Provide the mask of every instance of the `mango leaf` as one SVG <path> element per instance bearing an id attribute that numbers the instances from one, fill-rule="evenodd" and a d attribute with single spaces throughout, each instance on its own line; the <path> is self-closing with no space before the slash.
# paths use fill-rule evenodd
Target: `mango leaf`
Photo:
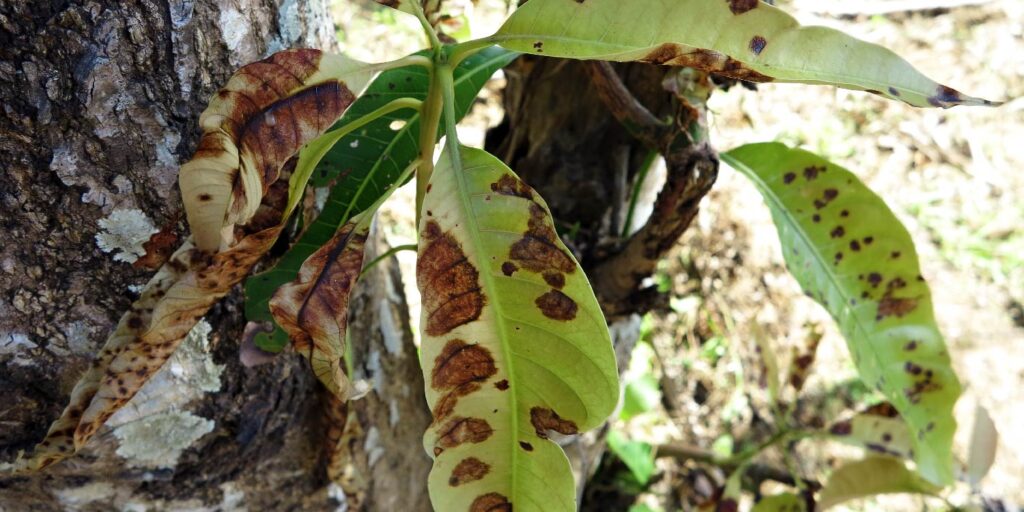
<path id="1" fill-rule="evenodd" d="M 653 449 L 650 444 L 627 439 L 620 431 L 612 430 L 607 437 L 608 447 L 626 466 L 640 485 L 646 486 L 656 470 Z"/>
<path id="2" fill-rule="evenodd" d="M 406 109 L 387 114 L 342 138 L 317 162 L 309 183 L 314 186 L 333 185 L 322 212 L 306 231 L 273 268 L 250 277 L 246 282 L 246 316 L 249 321 L 259 322 L 270 321 L 269 300 L 276 289 L 295 278 L 302 263 L 333 236 L 336 230 L 353 216 L 369 207 L 397 181 L 403 169 L 418 157 L 419 111 Z M 426 99 L 429 82 L 429 72 L 421 66 L 410 66 L 383 71 L 331 129 L 336 130 L 369 114 L 400 98 Z M 494 72 L 512 61 L 518 54 L 498 48 L 489 48 L 464 60 L 454 71 L 456 113 L 460 118 L 468 112 L 480 90 Z M 273 333 L 259 333 L 253 341 L 263 350 L 278 352 L 287 344 L 287 336 L 276 324 Z M 299 166 L 309 165 L 300 158 Z"/>
<path id="3" fill-rule="evenodd" d="M 908 469 L 902 461 L 890 458 L 876 457 L 847 463 L 834 471 L 820 493 L 818 501 L 819 510 L 823 511 L 845 502 L 881 494 L 903 493 L 934 494 L 940 489 Z"/>
<path id="4" fill-rule="evenodd" d="M 728 478 L 716 505 L 715 512 L 739 512 L 739 505 L 742 495 L 742 480 L 747 468 L 747 464 L 742 464 L 733 471 Z"/>
<path id="5" fill-rule="evenodd" d="M 808 509 L 806 500 L 800 496 L 792 493 L 784 493 L 765 497 L 756 503 L 752 509 L 752 512 L 806 512 Z"/>
<path id="6" fill-rule="evenodd" d="M 879 454 L 903 458 L 913 458 L 913 437 L 906 423 L 891 404 L 883 402 L 857 414 L 850 418 L 836 422 L 828 428 L 830 436 L 839 441 L 861 447 Z"/>
<path id="7" fill-rule="evenodd" d="M 575 486 L 568 460 L 551 435 L 573 435 L 601 424 L 616 407 L 619 387 L 615 360 L 605 319 L 583 271 L 556 234 L 546 203 L 498 159 L 478 149 L 460 148 L 459 167 L 448 149 L 443 153 L 426 190 L 421 221 L 417 281 L 422 297 L 422 354 L 427 396 L 434 418 L 423 442 L 435 461 L 428 481 L 435 510 L 576 511 Z"/>
<path id="8" fill-rule="evenodd" d="M 371 66 L 339 55 L 326 54 L 318 50 L 300 49 L 278 52 L 265 59 L 240 68 L 220 91 L 214 95 L 199 121 L 203 134 L 193 158 L 181 167 L 179 181 L 188 221 L 198 249 L 212 253 L 229 245 L 232 225 L 246 223 L 255 214 L 268 187 L 277 180 L 282 165 L 304 145 L 319 136 L 341 116 L 372 76 Z"/>
<path id="9" fill-rule="evenodd" d="M 618 0 L 530 0 L 513 14 L 496 34 L 485 40 L 516 51 L 555 57 L 620 61 L 640 61 L 661 64 L 688 66 L 734 78 L 757 82 L 777 81 L 835 85 L 849 89 L 864 90 L 916 106 L 993 105 L 989 101 L 964 95 L 929 79 L 896 54 L 880 46 L 864 42 L 833 29 L 822 27 L 801 27 L 794 18 L 778 8 L 755 0 Z"/>
<path id="10" fill-rule="evenodd" d="M 847 342 L 862 381 L 882 392 L 903 416 L 914 436 L 916 459 L 920 473 L 937 484 L 952 482 L 952 438 L 956 425 L 952 412 L 961 387 L 950 363 L 949 355 L 935 322 L 930 291 L 921 273 L 911 236 L 884 202 L 847 170 L 809 152 L 774 143 L 745 145 L 721 155 L 722 159 L 752 181 L 768 205 L 779 234 L 787 266 L 807 294 L 824 306 L 836 321 Z"/>

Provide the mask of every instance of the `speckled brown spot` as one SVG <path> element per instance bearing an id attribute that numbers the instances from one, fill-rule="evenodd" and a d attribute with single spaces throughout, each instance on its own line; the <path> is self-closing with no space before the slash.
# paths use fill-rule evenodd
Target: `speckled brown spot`
<path id="1" fill-rule="evenodd" d="M 463 484 L 479 480 L 485 477 L 490 472 L 490 466 L 486 463 L 475 457 L 469 457 L 459 462 L 453 470 L 449 480 L 450 487 L 457 487 Z"/>
<path id="2" fill-rule="evenodd" d="M 424 231 L 426 245 L 417 261 L 417 279 L 427 317 L 425 331 L 429 336 L 441 336 L 460 326 L 478 319 L 486 302 L 479 281 L 479 274 L 475 266 L 469 262 L 459 243 L 448 233 L 442 233 L 439 225 L 434 221 L 428 221 Z"/>
<path id="3" fill-rule="evenodd" d="M 552 290 L 535 299 L 535 304 L 546 317 L 556 320 L 565 321 L 573 320 L 576 316 L 578 307 L 575 301 L 560 291 L 556 290 Z"/>
<path id="4" fill-rule="evenodd" d="M 498 493 L 492 492 L 477 497 L 472 503 L 468 512 L 513 512 L 512 505 L 505 496 Z"/>
<path id="5" fill-rule="evenodd" d="M 547 431 L 550 430 L 566 435 L 573 435 L 578 433 L 578 427 L 574 422 L 567 420 L 561 418 L 557 413 L 550 409 L 541 407 L 534 407 L 530 409 L 531 423 L 534 427 L 538 436 L 547 439 Z"/>

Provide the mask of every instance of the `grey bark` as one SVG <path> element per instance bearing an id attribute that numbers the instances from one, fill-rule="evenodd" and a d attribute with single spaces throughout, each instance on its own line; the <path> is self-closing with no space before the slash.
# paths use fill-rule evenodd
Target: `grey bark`
<path id="1" fill-rule="evenodd" d="M 182 208 L 176 185 L 177 165 L 192 155 L 199 132 L 196 121 L 208 98 L 240 66 L 285 47 L 330 47 L 334 35 L 324 0 L 128 0 L 117 2 L 81 0 L 5 0 L 0 3 L 0 211 L 4 241 L 0 249 L 0 462 L 7 462 L 42 439 L 50 422 L 58 416 L 75 382 L 135 295 L 130 287 L 143 284 L 150 274 L 104 253 L 96 243 L 101 221 L 120 211 L 139 210 L 156 227 L 184 236 Z M 173 385 L 153 389 L 149 402 L 132 401 L 118 428 L 104 428 L 78 456 L 33 476 L 0 476 L 0 510 L 229 509 L 274 510 L 323 509 L 338 505 L 328 494 L 324 466 L 324 422 L 315 380 L 297 354 L 283 354 L 268 364 L 246 369 L 239 361 L 238 344 L 244 322 L 240 290 L 209 312 L 209 350 L 198 344 L 158 377 Z M 374 471 L 373 483 L 361 488 L 369 511 L 379 499 L 391 510 L 424 506 L 427 457 L 408 446 L 428 421 L 406 316 L 395 314 L 383 321 L 381 312 L 405 310 L 394 263 L 385 261 L 373 273 L 383 281 L 360 288 L 354 301 L 361 317 L 352 323 L 351 337 L 380 355 L 377 365 L 393 372 L 389 378 L 408 383 L 407 393 L 392 396 L 390 383 L 351 407 L 364 433 L 378 427 L 379 443 L 355 442 L 352 459 Z M 131 456 L 123 426 L 132 423 L 153 437 L 134 450 L 163 448 L 173 436 L 161 437 L 158 419 L 169 417 L 213 425 L 166 467 Z M 413 482 L 380 476 L 384 467 L 408 473 Z M 402 420 L 396 429 L 382 410 L 395 407 Z M 200 390 L 178 384 L 202 382 Z M 385 346 L 384 322 L 391 336 Z"/>

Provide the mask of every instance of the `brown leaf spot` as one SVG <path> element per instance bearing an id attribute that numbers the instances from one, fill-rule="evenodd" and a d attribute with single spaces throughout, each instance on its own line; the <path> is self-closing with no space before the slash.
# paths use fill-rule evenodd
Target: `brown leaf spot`
<path id="1" fill-rule="evenodd" d="M 447 333 L 459 326 L 472 322 L 479 317 L 486 301 L 481 289 L 478 270 L 468 260 L 460 245 L 450 233 L 442 233 L 439 225 L 434 221 L 427 221 L 423 236 L 428 241 L 417 262 L 417 282 L 422 295 L 423 306 L 428 314 L 425 331 L 429 336 L 439 336 Z"/>
<path id="2" fill-rule="evenodd" d="M 784 184 L 791 184 L 796 178 L 796 174 L 792 172 L 789 172 L 784 175 L 783 180 Z"/>
<path id="3" fill-rule="evenodd" d="M 533 199 L 533 189 L 527 185 L 522 181 L 510 174 L 506 173 L 501 176 L 498 181 L 490 184 L 491 190 L 499 194 L 519 197 L 530 200 Z"/>
<path id="4" fill-rule="evenodd" d="M 890 316 L 903 317 L 916 309 L 919 301 L 915 298 L 902 298 L 892 297 L 891 292 L 887 292 L 882 298 L 878 306 L 878 310 L 876 320 L 881 320 Z"/>
<path id="5" fill-rule="evenodd" d="M 754 36 L 750 41 L 749 48 L 755 55 L 759 55 L 767 45 L 767 42 L 765 38 L 761 36 Z"/>
<path id="6" fill-rule="evenodd" d="M 473 418 L 455 417 L 448 421 L 439 432 L 439 437 L 437 444 L 443 449 L 447 449 L 455 447 L 465 443 L 479 443 L 485 441 L 493 434 L 493 430 L 487 421 L 479 418 Z"/>
<path id="7" fill-rule="evenodd" d="M 809 166 L 803 170 L 803 175 L 807 181 L 812 181 L 816 179 L 819 174 L 826 171 L 826 167 L 822 166 L 821 167 L 815 166 Z"/>
<path id="8" fill-rule="evenodd" d="M 935 95 L 928 98 L 929 104 L 936 107 L 949 107 L 960 104 L 963 99 L 960 92 L 945 85 L 938 85 Z"/>
<path id="9" fill-rule="evenodd" d="M 510 262 L 504 262 L 501 267 L 502 273 L 506 276 L 512 276 L 518 268 L 514 263 Z"/>
<path id="10" fill-rule="evenodd" d="M 727 0 L 730 9 L 734 15 L 739 15 L 747 12 L 757 7 L 760 0 Z"/>
<path id="11" fill-rule="evenodd" d="M 564 287 L 565 283 L 565 279 L 564 274 L 557 272 L 546 271 L 543 273 L 543 277 L 546 283 L 554 288 L 560 289 Z"/>
<path id="12" fill-rule="evenodd" d="M 573 273 L 576 269 L 575 262 L 563 249 L 559 248 L 557 235 L 553 228 L 549 225 L 547 212 L 538 203 L 531 203 L 529 208 L 531 216 L 528 222 L 528 228 L 521 239 L 515 242 L 510 249 L 510 258 L 516 262 L 522 268 L 535 272 L 553 271 L 567 273 Z"/>
<path id="13" fill-rule="evenodd" d="M 504 391 L 509 389 L 509 384 L 507 380 L 503 379 L 495 383 L 496 390 L 497 389 L 501 391 Z"/>
<path id="14" fill-rule="evenodd" d="M 666 43 L 659 46 L 640 59 L 640 61 L 662 65 L 685 66 L 728 77 L 753 82 L 769 82 L 774 80 L 773 78 L 753 70 L 741 62 L 718 52 L 704 49 L 698 49 L 694 50 L 670 43 Z"/>
<path id="15" fill-rule="evenodd" d="M 576 316 L 578 307 L 576 303 L 569 297 L 560 291 L 556 290 L 552 290 L 537 298 L 535 302 L 536 305 L 546 317 L 556 320 L 565 321 L 573 320 Z"/>
<path id="16" fill-rule="evenodd" d="M 520 441 L 519 443 L 522 449 L 528 452 L 530 452 L 534 450 L 533 446 L 529 443 L 524 441 Z"/>
<path id="17" fill-rule="evenodd" d="M 450 487 L 456 487 L 462 484 L 479 480 L 486 476 L 490 470 L 490 466 L 486 463 L 475 457 L 469 457 L 459 462 L 453 470 L 449 480 Z"/>
<path id="18" fill-rule="evenodd" d="M 492 492 L 477 497 L 472 503 L 468 512 L 512 512 L 512 505 L 505 496 L 498 493 Z"/>
<path id="19" fill-rule="evenodd" d="M 539 437 L 546 439 L 548 429 L 566 435 L 573 435 L 578 433 L 578 427 L 574 422 L 563 419 L 555 412 L 551 409 L 539 407 L 534 407 L 530 409 L 531 423 L 534 427 L 536 432 Z"/>
<path id="20" fill-rule="evenodd" d="M 892 96 L 896 97 L 900 97 L 901 93 L 895 87 L 889 86 L 888 91 Z"/>
<path id="21" fill-rule="evenodd" d="M 830 429 L 830 433 L 837 436 L 843 436 L 850 435 L 852 431 L 852 424 L 849 420 L 845 420 L 835 423 Z"/>
<path id="22" fill-rule="evenodd" d="M 837 226 L 832 230 L 830 234 L 831 238 L 840 238 L 844 236 L 845 234 L 845 230 L 843 226 Z"/>
<path id="23" fill-rule="evenodd" d="M 726 498 L 721 500 L 716 508 L 716 512 L 737 512 L 739 509 L 737 501 L 731 498 Z"/>
<path id="24" fill-rule="evenodd" d="M 851 250 L 855 252 L 860 251 L 861 247 L 860 241 L 854 240 L 850 242 L 849 246 Z"/>
<path id="25" fill-rule="evenodd" d="M 496 373 L 494 360 L 488 349 L 480 345 L 471 345 L 460 339 L 453 339 L 446 344 L 440 355 L 435 358 L 431 381 L 432 388 L 440 390 L 458 387 L 468 383 L 485 381 Z"/>

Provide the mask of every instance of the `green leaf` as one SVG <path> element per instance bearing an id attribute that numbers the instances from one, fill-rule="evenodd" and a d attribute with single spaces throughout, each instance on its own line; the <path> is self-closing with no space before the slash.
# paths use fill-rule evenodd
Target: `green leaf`
<path id="1" fill-rule="evenodd" d="M 932 81 L 890 50 L 824 27 L 801 27 L 794 18 L 778 8 L 753 0 L 596 0 L 577 1 L 557 0 L 531 0 L 516 11 L 488 41 L 516 51 L 554 57 L 619 61 L 636 61 L 689 66 L 743 80 L 831 84 L 850 89 L 865 90 L 916 106 L 993 105 L 990 101 L 970 97 Z"/>
<path id="2" fill-rule="evenodd" d="M 863 447 L 871 451 L 884 455 L 911 459 L 913 451 L 913 437 L 905 421 L 900 417 L 895 409 L 889 403 L 881 403 L 855 415 L 851 418 L 837 422 L 828 429 L 831 437 L 845 443 Z"/>
<path id="3" fill-rule="evenodd" d="M 777 495 L 768 496 L 758 501 L 752 509 L 752 512 L 805 512 L 807 509 L 807 503 L 805 499 L 793 493 L 785 493 Z"/>
<path id="4" fill-rule="evenodd" d="M 836 321 L 845 338 L 862 380 L 882 392 L 901 414 L 913 432 L 917 465 L 923 476 L 936 483 L 952 482 L 951 444 L 956 425 L 952 412 L 961 389 L 942 337 L 936 326 L 929 287 L 922 278 L 912 238 L 890 209 L 851 172 L 809 152 L 774 143 L 745 145 L 721 155 L 722 159 L 751 180 L 763 196 L 771 212 L 780 237 L 787 266 L 807 294 L 824 306 Z"/>
<path id="5" fill-rule="evenodd" d="M 649 482 L 655 471 L 654 454 L 651 444 L 628 440 L 621 432 L 613 430 L 609 432 L 607 438 L 608 448 L 627 466 L 639 484 L 645 485 Z"/>
<path id="6" fill-rule="evenodd" d="M 659 379 L 653 374 L 653 363 L 656 355 L 650 344 L 641 341 L 636 346 L 630 359 L 629 369 L 622 376 L 625 386 L 623 397 L 623 406 L 620 412 L 620 418 L 626 420 L 655 408 L 661 401 L 661 393 Z"/>
<path id="7" fill-rule="evenodd" d="M 939 489 L 908 469 L 902 461 L 890 458 L 878 457 L 847 463 L 833 472 L 820 494 L 817 505 L 821 511 L 845 502 L 881 494 L 902 493 L 935 494 Z"/>
<path id="8" fill-rule="evenodd" d="M 371 205 L 392 186 L 404 168 L 418 156 L 419 112 L 407 109 L 387 114 L 342 138 L 317 163 L 301 159 L 296 169 L 316 165 L 309 182 L 313 186 L 333 185 L 324 209 L 309 228 L 272 269 L 250 277 L 246 282 L 246 316 L 249 321 L 270 321 L 269 300 L 278 287 L 295 279 L 301 265 L 309 256 L 332 237 L 337 229 L 352 217 Z M 400 98 L 425 99 L 429 84 L 429 71 L 418 65 L 384 71 L 349 108 L 346 113 L 332 128 L 332 132 L 365 116 Z M 461 117 L 468 112 L 479 91 L 494 72 L 513 60 L 518 54 L 498 48 L 488 48 L 464 60 L 455 70 L 456 113 Z M 257 334 L 253 342 L 264 351 L 279 352 L 287 343 L 287 337 L 276 323 L 273 332 Z"/>
<path id="9" fill-rule="evenodd" d="M 617 405 L 619 386 L 615 359 L 605 319 L 584 272 L 558 237 L 545 201 L 498 159 L 481 150 L 461 148 L 456 165 L 448 149 L 443 153 L 434 172 L 422 208 L 417 279 L 422 298 L 422 355 L 427 397 L 435 419 L 424 438 L 425 448 L 435 458 L 428 485 L 435 510 L 498 510 L 572 512 L 576 510 L 574 477 L 564 452 L 549 436 L 572 435 L 601 425 Z"/>

